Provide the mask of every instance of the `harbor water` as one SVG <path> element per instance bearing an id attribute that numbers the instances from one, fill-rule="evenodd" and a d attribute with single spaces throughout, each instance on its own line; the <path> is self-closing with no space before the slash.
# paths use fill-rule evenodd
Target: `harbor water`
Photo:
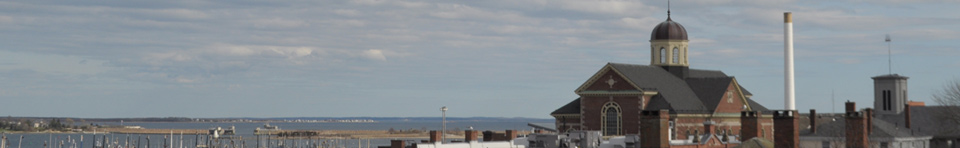
<path id="1" fill-rule="evenodd" d="M 267 142 L 266 137 L 254 135 L 254 129 L 260 127 L 262 130 L 265 123 L 251 122 L 236 123 L 222 122 L 186 122 L 166 123 L 144 122 L 126 122 L 122 125 L 137 126 L 148 129 L 210 129 L 218 127 L 225 128 L 236 127 L 236 135 L 229 135 L 243 139 L 220 139 L 216 145 L 234 147 L 232 146 L 254 148 L 259 144 L 264 145 L 269 143 L 275 146 L 282 143 L 287 147 L 306 147 L 311 144 L 325 143 L 326 146 L 349 148 L 372 148 L 389 145 L 391 139 L 326 139 L 315 137 L 311 139 L 272 139 Z M 8 148 L 44 148 L 45 143 L 49 148 L 70 148 L 75 147 L 92 148 L 95 143 L 102 143 L 105 136 L 112 143 L 118 143 L 122 147 L 125 143 L 132 147 L 139 141 L 140 147 L 146 147 L 148 136 L 150 147 L 161 148 L 166 144 L 172 148 L 180 148 L 181 134 L 172 130 L 174 143 L 170 145 L 170 134 L 105 134 L 100 131 L 95 135 L 92 130 L 81 133 L 5 133 Z M 393 122 L 347 123 L 268 123 L 279 127 L 284 130 L 387 130 L 391 129 L 400 130 L 440 130 L 442 124 L 435 122 L 404 122 L 397 121 Z M 527 122 L 469 122 L 460 121 L 447 123 L 447 131 L 472 129 L 481 131 L 490 130 L 494 131 L 513 130 L 528 131 L 532 129 L 527 126 Z M 196 143 L 206 143 L 207 135 L 197 135 L 183 134 L 182 139 L 183 147 L 193 148 Z M 102 125 L 120 125 L 119 121 L 115 123 L 91 123 Z M 396 139 L 400 140 L 419 141 L 424 139 Z M 22 142 L 18 139 L 23 136 Z M 96 136 L 97 142 L 93 141 Z"/>

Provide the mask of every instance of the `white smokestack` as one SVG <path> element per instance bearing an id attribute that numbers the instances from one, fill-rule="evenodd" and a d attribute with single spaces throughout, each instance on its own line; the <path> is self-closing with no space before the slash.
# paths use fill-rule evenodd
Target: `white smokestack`
<path id="1" fill-rule="evenodd" d="M 784 35 L 785 45 L 784 49 L 785 63 L 785 110 L 796 110 L 795 105 L 795 89 L 794 72 L 793 39 L 792 14 L 791 12 L 785 12 L 784 15 L 785 26 L 784 27 L 785 34 Z"/>

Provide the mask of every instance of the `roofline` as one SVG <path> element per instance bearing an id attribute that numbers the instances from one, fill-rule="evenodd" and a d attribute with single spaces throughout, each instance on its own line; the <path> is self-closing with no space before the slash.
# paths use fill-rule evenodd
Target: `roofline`
<path id="1" fill-rule="evenodd" d="M 741 98 L 742 103 L 747 107 L 747 111 L 753 111 L 752 106 L 750 106 L 750 104 L 747 99 L 747 96 L 745 95 L 744 94 L 741 88 L 742 88 L 735 77 L 730 77 L 733 84 L 736 89 L 737 92 Z"/>
<path id="2" fill-rule="evenodd" d="M 619 76 L 627 81 L 627 83 L 634 87 L 636 90 L 640 90 L 643 91 L 643 90 L 631 81 L 615 68 L 613 68 L 612 63 L 608 63 L 585 82 L 579 87 L 575 90 L 575 93 L 578 94 L 583 91 L 587 89 L 589 86 L 589 84 L 593 84 L 598 80 L 601 75 L 606 74 L 604 71 L 611 70 L 613 71 Z"/>
<path id="3" fill-rule="evenodd" d="M 881 75 L 872 77 L 871 78 L 875 80 L 878 79 L 908 79 L 909 77 L 898 75 L 900 74 L 889 74 L 885 75 Z"/>
<path id="4" fill-rule="evenodd" d="M 562 116 L 566 116 L 568 117 L 573 116 L 582 116 L 579 114 L 551 114 L 551 116 L 557 117 Z"/>
<path id="5" fill-rule="evenodd" d="M 630 96 L 641 95 L 650 96 L 659 94 L 659 92 L 657 91 L 581 91 L 576 94 L 583 96 L 591 96 L 600 95 L 605 96 L 609 95 L 622 96 Z"/>
<path id="6" fill-rule="evenodd" d="M 921 136 L 899 137 L 884 137 L 872 136 L 868 136 L 869 141 L 873 142 L 874 141 L 903 141 L 924 140 L 928 140 L 933 138 L 933 136 Z M 802 141 L 845 141 L 844 136 L 831 137 L 827 136 L 808 136 L 800 135 L 799 139 Z"/>

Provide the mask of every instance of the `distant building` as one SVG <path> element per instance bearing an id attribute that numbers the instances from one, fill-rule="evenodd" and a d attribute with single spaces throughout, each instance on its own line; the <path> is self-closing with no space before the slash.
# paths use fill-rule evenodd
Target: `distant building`
<path id="1" fill-rule="evenodd" d="M 847 102 L 847 109 L 849 112 L 843 115 L 823 115 L 809 116 L 807 122 L 814 124 L 807 124 L 809 128 L 804 130 L 800 134 L 800 146 L 804 148 L 832 148 L 849 147 L 847 144 L 856 143 L 856 139 L 851 139 L 851 137 L 860 137 L 868 141 L 860 144 L 867 147 L 886 148 L 925 148 L 929 147 L 932 136 L 920 133 L 914 132 L 909 129 L 881 119 L 875 118 L 872 109 L 866 109 L 860 112 L 855 111 L 854 102 Z M 859 116 L 850 113 L 864 113 Z M 808 122 L 812 120 L 817 122 Z"/>
<path id="2" fill-rule="evenodd" d="M 947 148 L 960 146 L 960 128 L 954 117 L 959 113 L 960 107 L 954 106 L 927 106 L 922 102 L 908 101 L 907 77 L 896 74 L 890 74 L 871 77 L 874 81 L 874 96 L 873 108 L 858 110 L 852 102 L 848 102 L 846 114 L 842 115 L 832 114 L 812 114 L 802 122 L 806 128 L 800 133 L 801 147 L 809 148 L 818 147 L 830 148 L 845 147 L 849 142 L 849 134 L 856 134 L 859 126 L 865 127 L 865 147 L 892 148 Z M 856 113 L 861 113 L 864 120 L 863 124 L 855 123 L 848 123 L 851 116 L 855 116 Z"/>
<path id="3" fill-rule="evenodd" d="M 773 122 L 767 108 L 750 99 L 751 93 L 739 84 L 735 78 L 720 71 L 712 70 L 690 69 L 688 59 L 688 37 L 684 27 L 667 16 L 667 20 L 656 26 L 651 34 L 650 43 L 651 60 L 649 65 L 617 63 L 608 63 L 574 91 L 580 97 L 550 113 L 556 120 L 557 129 L 562 133 L 577 130 L 587 130 L 600 131 L 604 135 L 616 135 L 639 134 L 641 126 L 641 111 L 669 110 L 669 139 L 682 141 L 673 144 L 682 144 L 684 139 L 690 142 L 710 140 L 690 140 L 695 137 L 721 139 L 718 135 L 740 135 L 741 111 L 760 111 L 762 115 L 758 115 L 759 130 L 755 132 L 756 136 L 773 139 Z M 723 137 L 733 139 L 738 137 Z M 717 136 L 709 136 L 710 133 Z"/>

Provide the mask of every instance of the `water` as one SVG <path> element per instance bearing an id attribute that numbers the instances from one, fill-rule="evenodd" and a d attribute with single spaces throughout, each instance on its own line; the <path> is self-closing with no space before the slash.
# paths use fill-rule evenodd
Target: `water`
<path id="1" fill-rule="evenodd" d="M 407 130 L 411 129 L 422 130 L 440 130 L 442 124 L 435 122 L 397 122 L 356 123 L 269 123 L 285 130 L 388 130 L 392 128 L 396 130 Z M 150 129 L 209 129 L 217 127 L 228 128 L 235 125 L 237 136 L 243 136 L 246 147 L 254 148 L 257 143 L 253 130 L 258 127 L 262 127 L 264 123 L 178 123 L 124 122 L 124 125 L 132 125 Z M 7 133 L 9 148 L 17 148 L 19 136 L 24 136 L 22 148 L 42 148 L 45 141 L 55 141 L 52 147 L 59 148 L 59 141 L 65 141 L 64 148 L 71 147 L 67 141 L 68 137 L 77 143 L 77 147 L 81 147 L 79 137 L 83 136 L 83 148 L 89 148 L 93 146 L 93 134 L 57 134 L 39 133 L 13 134 Z M 467 130 L 471 127 L 475 130 L 483 131 L 488 130 L 498 131 L 507 130 L 530 130 L 526 122 L 471 122 L 460 121 L 447 123 L 447 130 Z M 139 136 L 141 145 L 146 145 L 146 138 L 150 136 L 151 147 L 162 147 L 164 136 L 169 134 L 158 135 L 136 134 L 107 134 L 111 142 L 117 139 L 122 145 L 129 136 L 131 144 L 136 142 Z M 366 148 L 368 140 L 371 148 L 379 146 L 388 146 L 390 139 L 341 139 L 336 141 L 340 147 L 357 148 L 359 142 Z M 192 147 L 197 137 L 193 135 L 183 135 L 183 147 Z M 287 140 L 283 142 L 289 145 L 293 143 L 305 144 L 308 140 Z M 119 125 L 119 123 L 109 123 L 92 123 L 103 125 Z M 175 132 L 173 137 L 179 141 L 180 134 Z M 105 134 L 96 134 L 99 142 Z M 230 140 L 224 140 L 222 144 L 229 144 Z M 413 141 L 419 141 L 422 139 L 403 139 Z M 176 142 L 173 147 L 179 147 L 180 142 Z M 238 146 L 243 142 L 234 141 Z M 332 139 L 327 142 L 334 142 Z M 206 137 L 201 134 L 201 138 Z"/>

